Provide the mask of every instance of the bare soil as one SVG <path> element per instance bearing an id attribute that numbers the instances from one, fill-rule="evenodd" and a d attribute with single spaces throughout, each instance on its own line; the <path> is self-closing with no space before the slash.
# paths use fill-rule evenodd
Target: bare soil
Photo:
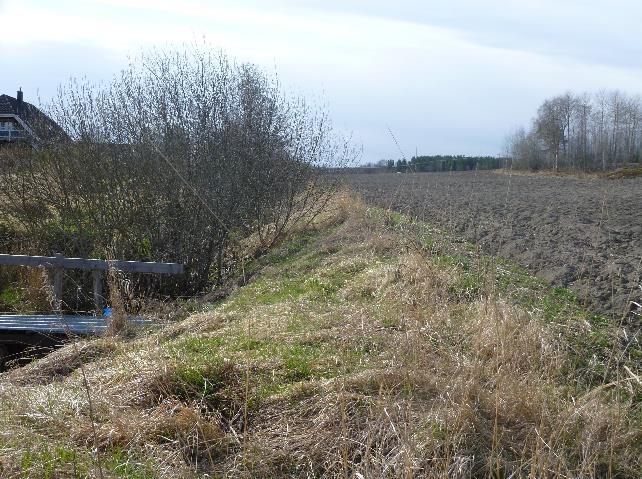
<path id="1" fill-rule="evenodd" d="M 516 261 L 538 276 L 558 285 L 568 287 L 596 311 L 618 318 L 629 312 L 633 306 L 631 301 L 642 303 L 641 271 L 642 255 L 642 178 L 602 179 L 581 179 L 566 177 L 510 175 L 491 172 L 454 172 L 444 173 L 346 175 L 347 183 L 361 193 L 366 201 L 397 210 L 430 222 L 480 245 L 488 252 Z"/>

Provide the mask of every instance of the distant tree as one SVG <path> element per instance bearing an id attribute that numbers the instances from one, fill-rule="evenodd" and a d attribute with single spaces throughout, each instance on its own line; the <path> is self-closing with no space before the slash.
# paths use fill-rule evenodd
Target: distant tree
<path id="1" fill-rule="evenodd" d="M 517 169 L 523 169 L 538 170 L 543 167 L 540 143 L 534 132 L 527 132 L 524 128 L 520 128 L 507 137 L 507 152 L 510 159 L 510 166 Z"/>
<path id="2" fill-rule="evenodd" d="M 537 134 L 546 146 L 552 159 L 552 166 L 554 171 L 558 171 L 559 167 L 560 148 L 564 140 L 565 120 L 563 114 L 563 106 L 561 98 L 557 97 L 550 100 L 546 100 L 539 108 L 537 117 L 535 121 Z"/>
<path id="3" fill-rule="evenodd" d="M 531 168 L 547 167 L 557 171 L 561 169 L 578 170 L 588 170 L 616 168 L 627 163 L 640 162 L 642 155 L 642 103 L 639 96 L 629 96 L 616 90 L 611 92 L 599 91 L 592 95 L 587 94 L 577 95 L 568 92 L 562 95 L 546 100 L 539 108 L 531 129 L 516 135 L 510 135 L 507 141 L 514 167 Z"/>
<path id="4" fill-rule="evenodd" d="M 577 161 L 575 162 L 576 168 L 584 170 L 589 169 L 589 156 L 590 152 L 589 147 L 589 132 L 592 107 L 589 95 L 584 94 L 577 97 L 575 120 L 576 132 L 575 140 L 576 144 L 575 148 Z"/>
<path id="5" fill-rule="evenodd" d="M 376 162 L 376 166 L 380 168 L 386 168 L 388 163 L 387 160 L 383 159 L 380 159 L 380 160 Z"/>

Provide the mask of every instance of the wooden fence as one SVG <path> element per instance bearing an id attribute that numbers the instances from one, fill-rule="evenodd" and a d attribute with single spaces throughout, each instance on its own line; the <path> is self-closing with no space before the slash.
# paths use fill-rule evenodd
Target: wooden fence
<path id="1" fill-rule="evenodd" d="M 102 307 L 102 273 L 111 269 L 126 272 L 160 274 L 182 274 L 184 270 L 183 264 L 171 263 L 107 260 L 76 258 L 68 258 L 58 254 L 52 257 L 0 254 L 0 265 L 42 267 L 51 271 L 53 280 L 54 310 L 60 312 L 62 304 L 63 274 L 65 269 L 74 269 L 92 271 L 93 283 L 93 295 L 95 308 L 99 312 Z"/>

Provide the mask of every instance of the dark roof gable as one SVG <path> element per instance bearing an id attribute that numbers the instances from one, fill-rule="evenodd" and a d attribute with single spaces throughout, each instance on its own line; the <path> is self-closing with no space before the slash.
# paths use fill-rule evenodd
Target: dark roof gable
<path id="1" fill-rule="evenodd" d="M 16 114 L 17 100 L 3 93 L 0 97 L 0 114 Z"/>
<path id="2" fill-rule="evenodd" d="M 32 104 L 23 101 L 19 112 L 18 109 L 18 99 L 2 93 L 0 96 L 0 114 L 9 114 L 16 115 L 27 124 L 41 141 L 57 141 L 69 139 L 62 128 L 54 121 Z"/>

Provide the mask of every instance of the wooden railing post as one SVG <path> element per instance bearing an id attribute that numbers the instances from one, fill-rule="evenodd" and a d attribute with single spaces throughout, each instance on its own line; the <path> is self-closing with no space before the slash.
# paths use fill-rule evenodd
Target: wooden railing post
<path id="1" fill-rule="evenodd" d="M 92 270 L 93 286 L 93 296 L 94 304 L 96 315 L 101 315 L 103 306 L 102 274 L 100 270 Z"/>
<path id="2" fill-rule="evenodd" d="M 54 267 L 53 288 L 54 303 L 53 308 L 56 313 L 60 313 L 62 309 L 62 303 L 63 281 L 64 270 L 62 264 L 62 254 L 56 252 L 55 257 L 56 259 Z"/>

